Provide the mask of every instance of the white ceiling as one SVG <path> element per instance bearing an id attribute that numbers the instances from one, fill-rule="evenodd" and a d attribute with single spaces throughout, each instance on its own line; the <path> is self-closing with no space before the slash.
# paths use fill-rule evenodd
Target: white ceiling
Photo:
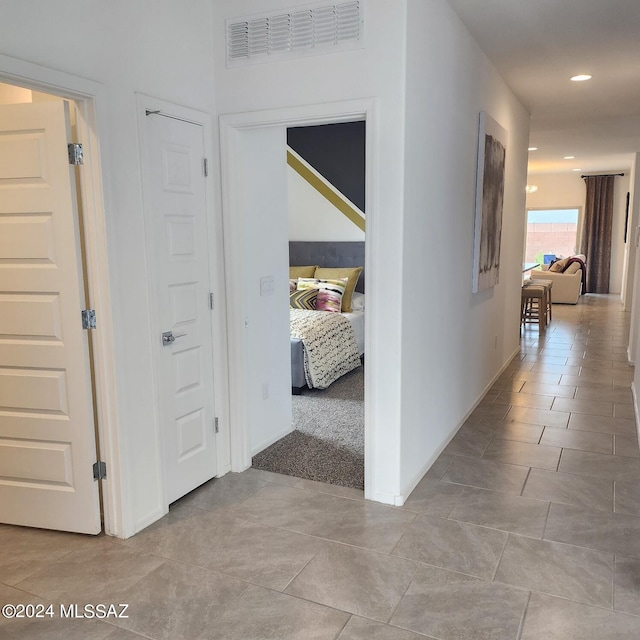
<path id="1" fill-rule="evenodd" d="M 630 169 L 633 154 L 640 151 L 640 0 L 447 0 L 492 61 L 504 79 L 531 114 L 530 144 L 539 148 L 529 153 L 529 173 L 569 171 L 575 168 L 588 173 Z M 571 75 L 592 74 L 593 80 L 579 83 L 569 81 Z M 570 155 L 576 156 L 574 160 L 562 159 Z"/>

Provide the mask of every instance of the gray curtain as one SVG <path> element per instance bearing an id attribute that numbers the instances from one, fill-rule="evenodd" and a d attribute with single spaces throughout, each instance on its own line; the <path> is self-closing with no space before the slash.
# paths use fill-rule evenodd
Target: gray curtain
<path id="1" fill-rule="evenodd" d="M 592 293 L 609 293 L 612 226 L 613 214 L 614 176 L 586 176 L 585 180 L 586 186 L 586 201 L 581 243 L 581 251 L 586 257 L 587 279 L 585 291 Z"/>

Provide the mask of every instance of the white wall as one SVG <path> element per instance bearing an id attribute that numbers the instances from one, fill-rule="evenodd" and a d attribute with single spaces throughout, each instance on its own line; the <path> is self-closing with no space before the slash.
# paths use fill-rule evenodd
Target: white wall
<path id="1" fill-rule="evenodd" d="M 537 185 L 538 189 L 535 193 L 527 194 L 526 203 L 527 208 L 545 208 L 576 207 L 580 209 L 577 244 L 580 245 L 582 224 L 586 194 L 585 182 L 577 172 L 552 174 L 531 174 L 528 178 L 528 183 Z M 624 227 L 626 203 L 626 195 L 629 190 L 629 171 L 625 171 L 624 177 L 615 177 L 614 206 L 614 214 L 612 228 L 612 247 L 610 273 L 610 293 L 621 294 L 625 258 Z M 613 171 L 601 171 L 601 173 L 619 173 L 619 170 Z"/>
<path id="2" fill-rule="evenodd" d="M 366 49 L 227 69 L 225 62 L 224 25 L 227 18 L 307 4 L 299 0 L 221 0 L 214 3 L 216 99 L 221 113 L 227 114 L 289 108 L 305 112 L 304 106 L 373 98 L 377 104 L 375 118 L 367 122 L 367 133 L 374 141 L 375 166 L 371 167 L 375 192 L 370 200 L 367 193 L 367 244 L 376 257 L 372 267 L 367 273 L 367 282 L 375 282 L 385 296 L 368 298 L 368 329 L 377 349 L 368 355 L 367 366 L 372 373 L 369 380 L 375 405 L 373 415 L 367 418 L 369 425 L 373 424 L 374 433 L 367 446 L 374 446 L 382 458 L 371 488 L 371 497 L 392 502 L 398 491 L 398 438 L 398 426 L 400 422 L 399 389 L 396 372 L 400 369 L 400 335 L 396 310 L 400 306 L 399 258 L 401 254 L 403 105 L 404 3 L 385 0 L 369 0 L 366 4 Z M 370 235 L 372 224 L 376 226 L 375 235 Z"/>
<path id="3" fill-rule="evenodd" d="M 104 102 L 98 104 L 98 120 L 105 191 L 109 260 L 116 342 L 117 410 L 124 468 L 125 535 L 130 535 L 161 515 L 165 508 L 157 479 L 162 473 L 159 460 L 148 452 L 157 449 L 157 434 L 154 414 L 151 348 L 156 336 L 149 335 L 150 312 L 142 208 L 142 196 L 135 93 L 140 92 L 211 113 L 214 109 L 213 89 L 211 9 L 209 0 L 193 0 L 187 3 L 177 0 L 59 0 L 50 3 L 37 0 L 7 0 L 2 3 L 0 26 L 0 45 L 3 54 L 104 84 Z"/>
<path id="4" fill-rule="evenodd" d="M 405 135 L 403 234 L 402 369 L 402 426 L 400 492 L 411 487 L 437 455 L 489 385 L 518 348 L 524 200 L 529 116 L 506 86 L 446 2 L 408 0 L 407 87 Z M 506 172 L 499 284 L 494 289 L 471 294 L 478 123 L 479 111 L 485 111 L 508 131 Z"/>
<path id="5" fill-rule="evenodd" d="M 518 336 L 511 314 L 517 315 L 518 275 L 507 267 L 520 262 L 521 250 L 503 242 L 501 283 L 493 292 L 470 296 L 470 264 L 477 111 L 484 108 L 511 132 L 504 232 L 506 239 L 522 233 L 522 221 L 511 221 L 515 211 L 521 215 L 524 180 L 517 151 L 526 135 L 526 117 L 443 0 L 367 0 L 366 5 L 366 49 L 226 70 L 224 18 L 305 4 L 307 0 L 118 0 L 107 3 L 96 0 L 59 0 L 54 4 L 31 0 L 3 1 L 0 39 L 3 54 L 103 83 L 105 99 L 98 107 L 104 178 L 114 323 L 116 336 L 117 413 L 121 431 L 126 521 L 124 535 L 130 535 L 159 516 L 165 508 L 158 483 L 160 459 L 145 453 L 157 447 L 151 350 L 155 337 L 148 334 L 150 315 L 144 234 L 135 93 L 139 92 L 214 114 L 214 76 L 219 113 L 233 113 L 372 99 L 375 106 L 367 123 L 372 161 L 368 199 L 368 250 L 373 257 L 367 280 L 375 285 L 368 302 L 368 358 L 371 436 L 367 443 L 377 474 L 367 480 L 371 497 L 387 502 L 402 502 L 419 474 L 506 359 Z M 246 256 L 242 247 L 234 259 L 255 299 L 255 274 L 278 276 L 280 265 L 264 259 L 264 252 Z M 438 312 L 425 300 L 415 307 L 415 278 L 429 274 L 429 267 L 443 257 L 452 273 L 435 270 L 426 279 Z M 279 222 L 272 227 L 247 220 L 248 228 L 259 229 L 266 247 L 276 246 L 281 233 Z M 250 411 L 258 416 L 263 400 L 252 395 Z M 497 350 L 484 352 L 494 333 L 501 336 Z M 261 363 L 269 358 L 268 345 L 262 345 Z"/>
<path id="6" fill-rule="evenodd" d="M 223 114 L 276 109 L 340 101 L 374 98 L 375 110 L 366 127 L 372 131 L 372 197 L 367 199 L 367 248 L 372 260 L 368 274 L 368 366 L 367 463 L 372 462 L 376 477 L 366 479 L 369 497 L 386 502 L 401 503 L 496 375 L 517 349 L 528 126 L 528 115 L 505 86 L 445 1 L 371 0 L 365 4 L 365 50 L 226 69 L 222 39 L 223 20 L 305 2 L 227 0 L 215 4 L 217 101 Z M 510 131 L 501 282 L 493 291 L 471 296 L 471 266 L 478 113 L 484 108 Z"/>
<path id="7" fill-rule="evenodd" d="M 627 248 L 629 256 L 628 268 L 629 272 L 625 282 L 625 308 L 631 312 L 628 352 L 629 363 L 637 365 L 638 357 L 640 350 L 640 202 L 640 152 L 635 154 L 630 173 L 630 192 L 631 196 L 629 218 L 629 232 Z M 636 424 L 639 439 L 640 437 L 640 366 L 635 366 L 634 380 L 632 386 L 634 396 Z"/>
<path id="8" fill-rule="evenodd" d="M 630 362 L 636 363 L 640 346 L 640 225 L 640 152 L 635 154 L 630 173 L 630 192 L 631 196 L 629 217 L 628 240 L 626 247 L 628 258 L 627 270 L 623 300 L 625 309 L 631 311 L 631 318 L 628 355 Z M 637 394 L 640 389 L 640 367 L 636 367 L 635 374 L 635 389 Z M 640 419 L 640 413 L 636 412 L 637 419 Z"/>
<path id="9" fill-rule="evenodd" d="M 635 282 L 636 248 L 637 236 L 636 228 L 639 222 L 640 216 L 640 153 L 635 153 L 629 173 L 630 178 L 629 182 L 630 202 L 628 220 L 628 235 L 627 242 L 625 246 L 623 271 L 622 280 L 622 294 L 623 306 L 625 310 L 630 311 L 633 303 L 633 293 Z"/>
<path id="10" fill-rule="evenodd" d="M 289 239 L 295 241 L 363 241 L 366 233 L 360 229 L 294 170 L 287 165 L 288 210 L 289 224 Z"/>

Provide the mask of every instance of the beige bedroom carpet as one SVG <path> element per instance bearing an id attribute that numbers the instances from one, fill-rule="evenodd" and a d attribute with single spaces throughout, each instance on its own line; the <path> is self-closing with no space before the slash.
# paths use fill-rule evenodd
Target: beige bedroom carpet
<path id="1" fill-rule="evenodd" d="M 316 481 L 360 489 L 364 489 L 364 367 L 360 367 L 336 381 L 326 390 L 305 389 L 300 396 L 292 396 L 292 406 L 294 431 L 253 457 L 252 467 L 264 470 Z"/>

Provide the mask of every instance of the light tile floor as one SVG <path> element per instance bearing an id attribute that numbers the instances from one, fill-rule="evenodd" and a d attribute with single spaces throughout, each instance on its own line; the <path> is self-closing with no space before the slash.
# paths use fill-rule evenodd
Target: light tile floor
<path id="1" fill-rule="evenodd" d="M 253 470 L 214 480 L 178 502 L 163 520 L 127 541 L 0 526 L 0 603 L 55 604 L 54 618 L 0 620 L 0 637 L 24 640 L 132 640 L 139 639 L 418 640 L 425 637 L 446 640 L 616 640 L 640 638 L 640 462 L 630 385 L 633 376 L 625 355 L 629 318 L 613 297 L 588 296 L 576 306 L 555 306 L 553 323 L 541 337 L 534 327 L 523 331 L 521 351 L 472 414 L 401 509 L 363 501 L 361 492 Z M 58 603 L 129 603 L 127 619 L 60 619 Z"/>

